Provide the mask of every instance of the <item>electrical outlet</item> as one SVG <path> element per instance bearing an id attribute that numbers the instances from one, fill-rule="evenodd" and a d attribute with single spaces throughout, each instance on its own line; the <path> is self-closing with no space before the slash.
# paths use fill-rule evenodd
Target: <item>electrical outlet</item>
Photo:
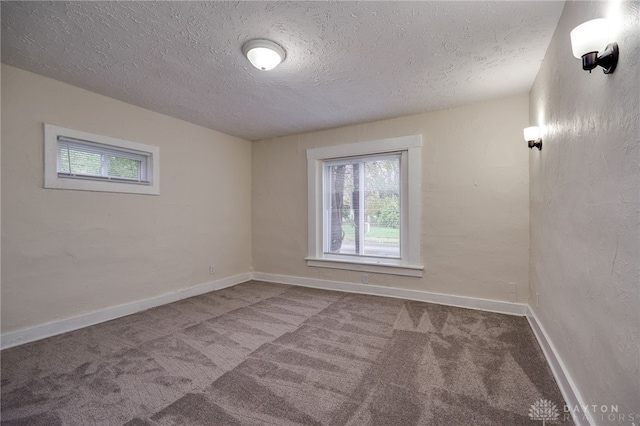
<path id="1" fill-rule="evenodd" d="M 215 266 L 214 265 L 210 265 L 209 268 L 209 273 L 211 274 L 215 274 L 216 272 Z"/>
<path id="2" fill-rule="evenodd" d="M 362 274 L 362 275 L 361 279 L 362 283 L 367 284 L 369 283 L 369 275 L 367 274 Z"/>

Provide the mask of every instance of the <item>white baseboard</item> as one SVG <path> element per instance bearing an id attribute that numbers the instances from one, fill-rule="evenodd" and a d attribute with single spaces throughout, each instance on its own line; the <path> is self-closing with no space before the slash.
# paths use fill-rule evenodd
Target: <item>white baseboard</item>
<path id="1" fill-rule="evenodd" d="M 328 290 L 332 290 L 405 299 L 487 311 L 520 316 L 525 316 L 527 304 L 476 298 L 397 288 L 365 284 L 323 280 L 255 272 L 251 275 L 254 280 L 294 285 Z"/>
<path id="2" fill-rule="evenodd" d="M 155 307 L 202 294 L 239 284 L 251 280 L 251 273 L 246 273 L 225 278 L 169 293 L 138 301 L 115 306 L 44 324 L 16 331 L 5 333 L 0 336 L 0 350 L 49 337 L 132 314 Z"/>
<path id="3" fill-rule="evenodd" d="M 552 342 L 549 338 L 544 328 L 533 311 L 527 305 L 526 316 L 550 367 L 567 405 L 570 409 L 579 408 L 579 412 L 572 413 L 574 422 L 577 426 L 587 426 L 596 424 L 589 410 L 583 411 L 584 402 L 575 384 L 571 378 L 562 360 L 558 354 Z M 564 407 L 558 407 L 562 415 Z"/>

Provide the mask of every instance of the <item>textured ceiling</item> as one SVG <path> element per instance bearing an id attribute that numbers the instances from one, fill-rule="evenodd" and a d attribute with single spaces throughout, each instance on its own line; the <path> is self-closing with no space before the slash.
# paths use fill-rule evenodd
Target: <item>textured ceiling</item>
<path id="1" fill-rule="evenodd" d="M 565 3 L 552 1 L 389 2 L 2 2 L 2 62 L 136 105 L 240 137 L 253 140 L 423 112 L 528 92 L 532 85 Z M 253 68 L 240 51 L 244 41 L 266 37 L 285 47 L 287 57 L 279 67 L 267 73 Z"/>

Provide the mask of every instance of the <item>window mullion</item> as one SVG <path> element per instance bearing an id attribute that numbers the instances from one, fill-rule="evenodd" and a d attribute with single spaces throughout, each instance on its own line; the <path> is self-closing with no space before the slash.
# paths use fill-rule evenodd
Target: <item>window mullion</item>
<path id="1" fill-rule="evenodd" d="M 364 242 L 365 226 L 364 222 L 365 212 L 365 206 L 364 202 L 365 198 L 365 185 L 364 187 L 365 179 L 365 171 L 364 162 L 361 162 L 358 164 L 359 168 L 359 189 L 358 193 L 359 201 L 359 215 L 358 219 L 359 223 L 359 251 L 358 255 L 364 255 Z"/>
<path id="2" fill-rule="evenodd" d="M 408 152 L 406 151 L 402 153 L 400 164 L 400 213 L 401 211 L 400 220 L 400 254 L 404 259 L 409 252 L 408 245 L 408 225 L 409 221 L 408 219 L 409 215 L 408 204 L 408 190 L 407 186 L 408 180 Z"/>
<path id="3" fill-rule="evenodd" d="M 331 231 L 330 230 L 330 220 L 329 220 L 331 212 L 330 194 L 332 190 L 330 171 L 330 167 L 325 164 L 323 167 L 323 190 L 322 194 L 323 198 L 323 209 L 322 213 L 323 227 L 323 246 L 322 248 L 324 252 L 329 252 Z"/>
<path id="4" fill-rule="evenodd" d="M 104 154 L 101 154 L 101 173 L 103 177 L 109 177 L 108 158 L 108 156 Z"/>

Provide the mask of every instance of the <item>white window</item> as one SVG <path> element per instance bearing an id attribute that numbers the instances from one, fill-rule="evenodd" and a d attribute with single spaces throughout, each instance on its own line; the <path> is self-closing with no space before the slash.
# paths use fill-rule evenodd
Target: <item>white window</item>
<path id="1" fill-rule="evenodd" d="M 312 266 L 412 276 L 422 276 L 420 247 L 420 214 L 421 208 L 420 191 L 421 173 L 420 166 L 421 136 L 417 135 L 368 142 L 313 149 L 307 150 L 309 205 L 309 251 L 306 264 Z"/>
<path id="2" fill-rule="evenodd" d="M 159 195 L 159 148 L 152 146 L 88 133 L 45 124 L 45 188 L 116 192 Z"/>

